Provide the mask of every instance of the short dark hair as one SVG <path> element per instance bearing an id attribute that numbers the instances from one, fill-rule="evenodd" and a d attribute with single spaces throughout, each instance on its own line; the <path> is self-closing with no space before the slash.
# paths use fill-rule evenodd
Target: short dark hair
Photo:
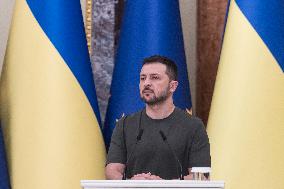
<path id="1" fill-rule="evenodd" d="M 159 55 L 155 55 L 148 57 L 143 60 L 142 66 L 146 65 L 147 64 L 160 63 L 166 66 L 166 73 L 168 76 L 170 80 L 174 80 L 177 81 L 178 73 L 177 66 L 175 62 L 167 57 Z"/>

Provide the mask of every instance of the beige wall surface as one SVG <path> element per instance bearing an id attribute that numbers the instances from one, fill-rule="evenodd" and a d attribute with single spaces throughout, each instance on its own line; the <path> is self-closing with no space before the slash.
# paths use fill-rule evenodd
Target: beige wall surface
<path id="1" fill-rule="evenodd" d="M 9 28 L 12 16 L 12 12 L 14 3 L 15 0 L 0 0 L 0 74 L 1 76 L 1 72 L 4 58 L 6 47 L 9 32 Z"/>
<path id="2" fill-rule="evenodd" d="M 187 66 L 189 77 L 192 105 L 193 109 L 193 113 L 195 116 L 196 110 L 196 74 L 197 56 L 196 57 L 197 42 L 197 0 L 179 0 L 180 4 L 181 17 L 182 21 L 183 32 L 185 49 L 186 56 Z"/>
<path id="3" fill-rule="evenodd" d="M 86 12 L 85 14 L 86 6 L 86 0 L 80 0 L 81 6 L 83 16 L 84 24 L 85 22 L 85 18 Z"/>

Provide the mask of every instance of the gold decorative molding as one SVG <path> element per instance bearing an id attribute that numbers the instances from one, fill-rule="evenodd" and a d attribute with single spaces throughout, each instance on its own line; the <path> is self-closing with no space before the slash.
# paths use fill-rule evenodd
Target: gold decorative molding
<path id="1" fill-rule="evenodd" d="M 91 46 L 92 30 L 92 0 L 86 0 L 86 6 L 85 23 L 85 28 L 87 43 L 88 48 L 89 52 L 90 56 L 92 52 L 91 50 L 92 48 Z"/>

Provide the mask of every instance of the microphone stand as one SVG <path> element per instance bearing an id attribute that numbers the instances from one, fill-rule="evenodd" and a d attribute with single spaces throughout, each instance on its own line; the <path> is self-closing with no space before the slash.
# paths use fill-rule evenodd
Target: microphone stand
<path id="1" fill-rule="evenodd" d="M 174 157 L 177 162 L 179 166 L 180 172 L 179 176 L 180 180 L 184 180 L 184 178 L 182 166 L 177 156 L 171 147 L 167 140 L 167 138 L 164 133 L 160 130 L 159 132 L 163 140 L 168 146 L 170 150 L 174 156 Z"/>
<path id="2" fill-rule="evenodd" d="M 134 152 L 136 149 L 138 143 L 141 139 L 144 131 L 143 129 L 140 129 L 139 132 L 138 136 L 137 134 L 136 143 L 133 145 L 135 145 L 134 148 L 130 154 L 129 157 L 126 162 L 125 166 L 125 170 L 123 174 L 122 180 L 126 180 L 127 167 L 129 166 L 127 166 L 129 161 L 132 157 Z"/>

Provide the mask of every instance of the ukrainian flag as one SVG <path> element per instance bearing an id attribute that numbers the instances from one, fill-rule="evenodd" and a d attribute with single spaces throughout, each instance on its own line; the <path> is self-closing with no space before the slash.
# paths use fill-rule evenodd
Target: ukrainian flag
<path id="1" fill-rule="evenodd" d="M 104 179 L 105 149 L 100 127 L 98 123 L 99 117 L 94 83 L 92 77 L 91 67 L 86 42 L 81 9 L 79 0 L 40 0 L 17 0 L 15 7 L 1 81 L 1 124 L 4 130 L 11 185 L 13 189 L 80 189 L 80 179 Z"/>
<path id="2" fill-rule="evenodd" d="M 10 189 L 10 185 L 8 172 L 6 158 L 5 145 L 4 147 L 3 135 L 2 131 L 1 122 L 0 123 L 0 176 L 1 174 L 0 181 L 0 188 L 3 189 Z"/>
<path id="3" fill-rule="evenodd" d="M 283 188 L 284 184 L 284 99 L 284 6 L 283 0 L 272 0 L 268 1 L 258 0 L 232 0 L 230 6 L 219 67 L 208 124 L 208 131 L 211 145 L 212 167 L 212 179 L 224 179 L 226 183 L 226 188 L 235 189 L 249 189 L 253 188 L 264 189 L 268 188 L 273 189 L 278 189 Z"/>

